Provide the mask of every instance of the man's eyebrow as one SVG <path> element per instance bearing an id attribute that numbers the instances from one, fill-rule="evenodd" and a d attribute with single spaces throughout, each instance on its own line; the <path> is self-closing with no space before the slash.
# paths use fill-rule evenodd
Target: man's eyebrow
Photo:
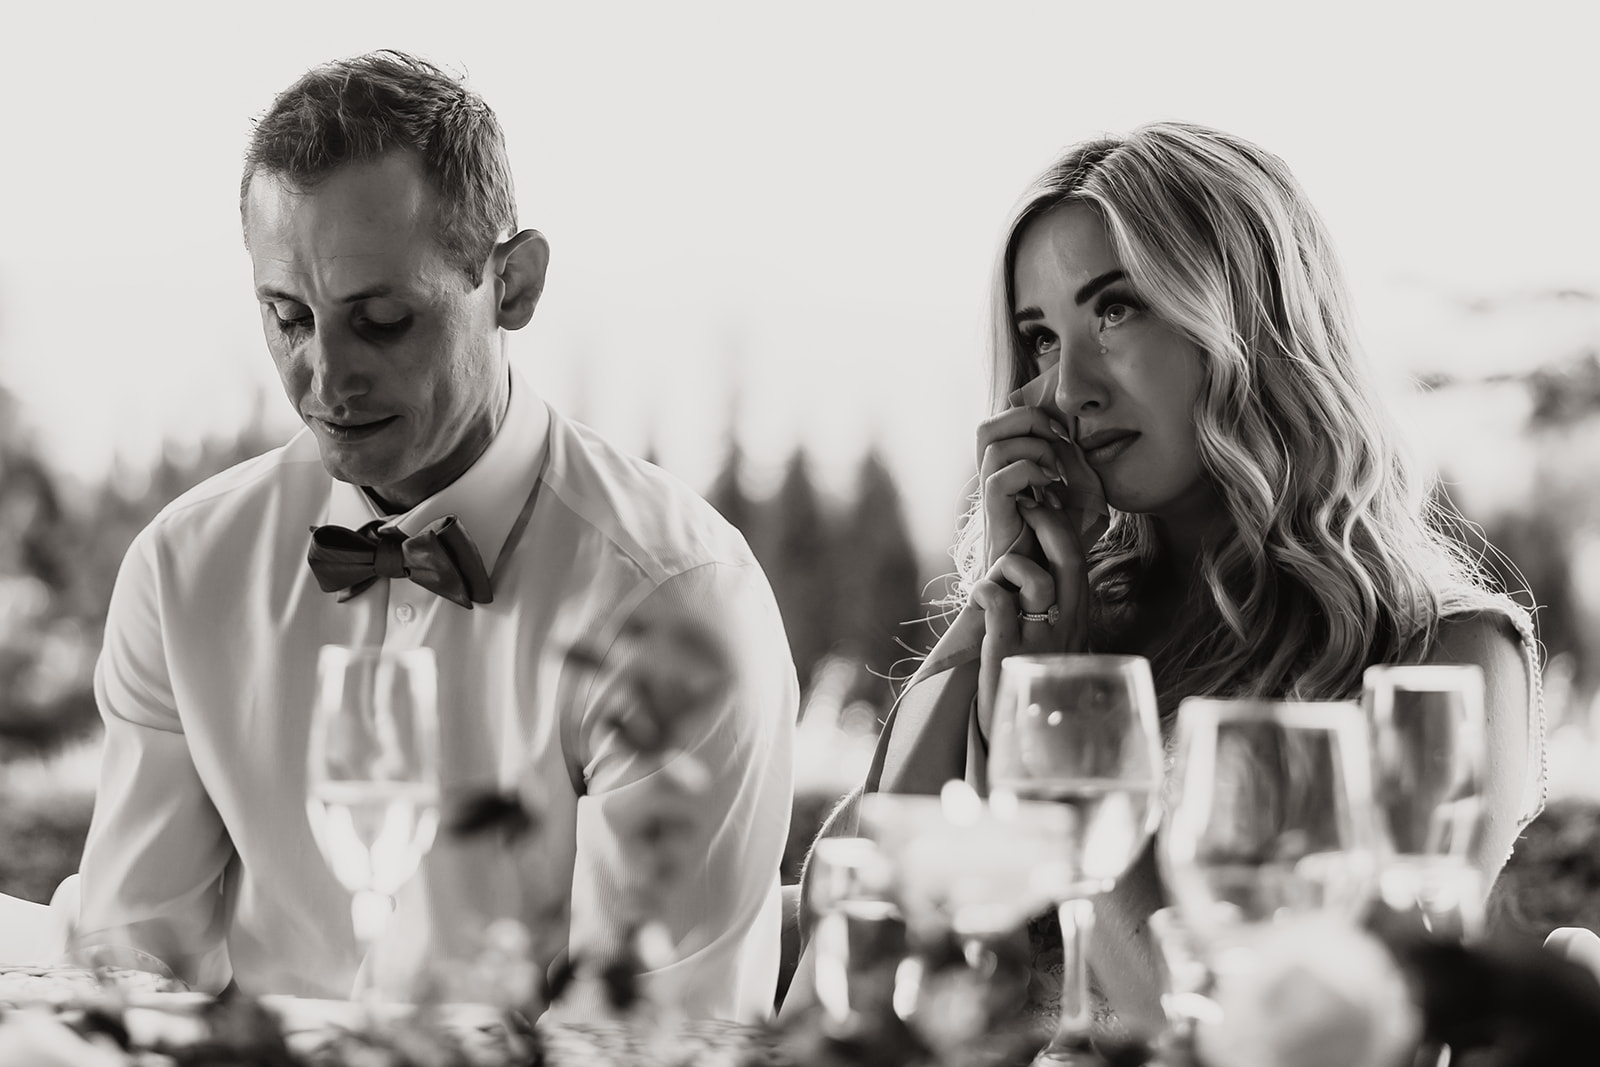
<path id="1" fill-rule="evenodd" d="M 1076 305 L 1083 305 L 1098 292 L 1113 283 L 1125 277 L 1125 272 L 1120 269 L 1114 269 L 1092 279 L 1077 290 L 1074 298 Z"/>
<path id="2" fill-rule="evenodd" d="M 392 285 L 380 284 L 343 297 L 343 303 L 354 303 L 362 300 L 380 298 L 390 296 L 394 291 Z M 256 288 L 257 299 L 274 299 L 301 302 L 300 297 L 266 286 Z"/>

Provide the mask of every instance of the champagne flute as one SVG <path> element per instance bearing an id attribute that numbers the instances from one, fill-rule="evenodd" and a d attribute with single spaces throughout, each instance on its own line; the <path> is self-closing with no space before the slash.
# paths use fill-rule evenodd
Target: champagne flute
<path id="1" fill-rule="evenodd" d="M 351 911 L 354 934 L 364 958 L 351 999 L 372 1001 L 378 997 L 372 952 L 388 923 L 397 891 L 414 874 L 433 841 L 439 817 L 437 686 L 434 656 L 430 649 L 395 650 L 328 645 L 321 648 L 308 749 L 307 810 L 314 837 L 337 880 L 352 894 Z"/>
<path id="2" fill-rule="evenodd" d="M 1315 912 L 1355 921 L 1371 898 L 1378 842 L 1372 799 L 1368 729 L 1360 708 L 1349 702 L 1285 702 L 1189 698 L 1181 703 L 1177 719 L 1177 757 L 1174 770 L 1175 802 L 1163 830 L 1158 858 L 1183 918 L 1203 940 L 1214 941 L 1234 928 Z"/>
<path id="3" fill-rule="evenodd" d="M 1074 1063 L 1089 1049 L 1093 1023 L 1085 948 L 1092 933 L 1094 895 L 1109 890 L 1129 867 L 1156 826 L 1160 814 L 1156 804 L 1162 761 L 1156 699 L 1148 662 L 1143 657 L 1082 654 L 1011 656 L 1002 661 L 990 741 L 988 775 L 996 800 L 1009 795 L 1027 801 L 1052 801 L 1071 813 L 1068 841 L 1074 875 L 1057 895 L 1066 956 L 1061 1011 L 1055 1035 L 1035 1064 Z"/>
<path id="4" fill-rule="evenodd" d="M 1379 665 L 1365 671 L 1363 697 L 1372 730 L 1377 805 L 1385 835 L 1379 891 L 1387 907 L 1418 916 L 1429 933 L 1459 938 L 1476 936 L 1482 929 L 1485 893 L 1480 872 L 1473 861 L 1483 828 L 1486 734 L 1483 674 L 1477 665 Z"/>

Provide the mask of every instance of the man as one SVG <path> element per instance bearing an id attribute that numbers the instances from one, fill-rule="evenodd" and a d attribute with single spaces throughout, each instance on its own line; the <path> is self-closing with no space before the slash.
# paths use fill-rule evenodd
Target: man
<path id="1" fill-rule="evenodd" d="M 602 721 L 613 694 L 567 652 L 576 644 L 603 652 L 642 623 L 674 622 L 706 632 L 728 665 L 732 684 L 681 746 L 710 773 L 703 872 L 659 903 L 678 957 L 650 977 L 656 992 L 697 1015 L 750 1019 L 770 1011 L 780 935 L 778 869 L 789 817 L 796 680 L 771 590 L 740 536 L 687 488 L 550 410 L 508 362 L 504 333 L 529 323 L 544 284 L 549 249 L 539 232 L 518 229 L 501 129 L 482 100 L 426 62 L 386 51 L 314 69 L 283 93 L 253 131 L 240 204 L 268 348 L 305 429 L 283 447 L 222 473 L 170 504 L 130 547 L 113 595 L 95 687 L 107 734 L 100 790 L 82 867 L 80 944 L 106 958 L 165 968 L 200 988 L 345 997 L 361 962 L 351 932 L 350 901 L 315 846 L 305 810 L 306 750 L 316 658 L 325 643 L 435 650 L 439 672 L 443 792 L 510 786 L 538 800 L 537 864 L 496 844 L 440 838 L 402 898 L 390 931 L 433 959 L 470 957 L 495 916 L 543 914 L 520 869 L 570 895 L 570 929 L 554 933 L 574 954 L 611 952 L 625 937 L 627 887 L 639 881 L 625 843 L 660 802 L 656 784 L 683 777 L 619 746 Z M 482 561 L 440 594 L 400 574 L 396 544 L 451 524 L 465 530 Z M 308 541 L 348 544 L 351 537 L 374 543 L 366 581 L 346 582 L 308 564 Z"/>

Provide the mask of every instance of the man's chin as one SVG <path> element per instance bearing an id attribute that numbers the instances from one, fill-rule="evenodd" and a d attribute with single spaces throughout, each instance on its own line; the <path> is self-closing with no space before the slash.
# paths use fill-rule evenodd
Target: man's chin
<path id="1" fill-rule="evenodd" d="M 392 467 L 388 464 L 375 463 L 369 458 L 353 454 L 354 450 L 330 445 L 323 441 L 320 451 L 321 460 L 325 470 L 333 479 L 359 486 L 374 486 L 388 484 L 392 481 Z"/>

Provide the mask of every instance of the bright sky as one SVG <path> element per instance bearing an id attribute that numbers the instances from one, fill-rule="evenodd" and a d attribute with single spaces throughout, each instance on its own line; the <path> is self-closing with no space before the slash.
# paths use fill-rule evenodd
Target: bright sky
<path id="1" fill-rule="evenodd" d="M 712 477 L 738 396 L 737 431 L 759 468 L 771 469 L 800 441 L 838 487 L 868 441 L 880 442 L 907 493 L 914 530 L 930 558 L 947 543 L 958 490 L 972 463 L 972 427 L 982 412 L 982 313 L 998 225 L 1018 192 L 1068 142 L 1160 118 L 1186 118 L 1239 132 L 1285 157 L 1319 206 L 1342 248 L 1370 349 L 1390 368 L 1476 371 L 1541 362 L 1600 336 L 1594 303 L 1528 299 L 1550 287 L 1600 292 L 1600 137 L 1592 70 L 1600 20 L 1567 0 L 1499 5 L 1342 2 L 1310 15 L 1284 2 L 763 2 L 277 3 L 223 16 L 233 5 L 150 3 L 29 4 L 0 34 L 0 383 L 14 391 L 58 466 L 91 477 L 118 455 L 143 461 L 161 442 L 230 433 L 264 394 L 274 425 L 293 426 L 265 354 L 236 212 L 237 173 L 250 118 L 310 64 L 376 47 L 400 47 L 465 71 L 507 128 L 524 224 L 543 230 L 554 248 L 550 282 L 533 325 L 513 339 L 513 357 L 548 399 L 637 451 L 653 443 L 664 464 L 701 489 Z M 1500 302 L 1501 314 L 1464 312 L 1474 300 Z"/>

